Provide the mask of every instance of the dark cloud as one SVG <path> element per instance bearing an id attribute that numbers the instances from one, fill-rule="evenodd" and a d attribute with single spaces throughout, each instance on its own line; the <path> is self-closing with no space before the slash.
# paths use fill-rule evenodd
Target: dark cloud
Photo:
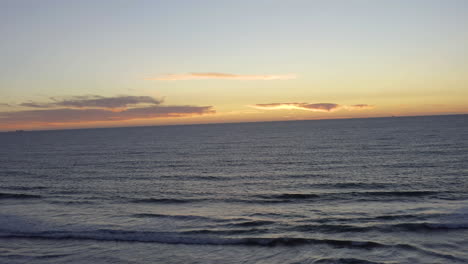
<path id="1" fill-rule="evenodd" d="M 150 106 L 148 107 L 143 107 L 127 109 L 122 111 L 112 111 L 104 109 L 78 109 L 68 108 L 37 110 L 30 110 L 11 112 L 0 112 L 0 122 L 7 124 L 32 123 L 70 123 L 87 122 L 110 121 L 122 121 L 136 119 L 146 119 L 162 117 L 178 117 L 207 114 L 216 112 L 212 108 L 212 106 Z"/>
<path id="2" fill-rule="evenodd" d="M 50 108 L 59 107 L 82 108 L 105 108 L 109 109 L 124 108 L 135 105 L 142 104 L 160 105 L 163 101 L 162 99 L 158 99 L 148 96 L 126 96 L 106 97 L 94 95 L 89 96 L 74 96 L 69 98 L 63 99 L 59 99 L 51 97 L 52 102 L 40 103 L 31 101 L 22 103 L 19 105 L 24 107 L 39 108 Z"/>

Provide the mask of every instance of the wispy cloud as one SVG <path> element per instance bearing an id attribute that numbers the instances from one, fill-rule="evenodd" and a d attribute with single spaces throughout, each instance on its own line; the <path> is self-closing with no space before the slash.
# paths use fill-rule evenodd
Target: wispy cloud
<path id="1" fill-rule="evenodd" d="M 139 104 L 160 105 L 163 101 L 162 99 L 158 99 L 148 96 L 126 96 L 106 97 L 95 95 L 88 95 L 86 96 L 75 96 L 63 99 L 51 97 L 51 102 L 36 102 L 30 101 L 21 103 L 20 106 L 34 108 L 50 108 L 59 107 L 82 108 L 103 108 L 107 109 L 126 108 L 130 106 L 134 106 Z"/>
<path id="2" fill-rule="evenodd" d="M 373 105 L 363 104 L 355 104 L 357 105 L 353 105 L 345 106 L 346 109 L 351 110 L 363 110 L 375 108 L 374 107 Z"/>
<path id="3" fill-rule="evenodd" d="M 215 112 L 211 106 L 152 106 L 148 107 L 134 108 L 119 111 L 113 111 L 105 109 L 78 109 L 68 108 L 37 110 L 30 110 L 11 112 L 0 112 L 0 122 L 7 124 L 22 124 L 26 123 L 35 124 L 66 123 L 92 122 L 107 121 L 121 121 L 137 119 L 147 119 L 167 117 L 182 117 L 186 116 L 207 114 Z"/>
<path id="4" fill-rule="evenodd" d="M 292 109 L 320 112 L 330 112 L 342 109 L 354 110 L 359 109 L 368 109 L 374 107 L 366 104 L 359 104 L 347 106 L 348 105 L 341 105 L 334 103 L 298 103 L 292 102 L 294 103 L 279 103 L 259 104 L 251 105 L 249 106 L 257 109 L 268 110 L 276 110 L 285 109 L 294 110 Z"/>
<path id="5" fill-rule="evenodd" d="M 171 81 L 182 80 L 204 80 L 213 79 L 234 80 L 285 80 L 294 79 L 298 76 L 294 74 L 284 74 L 262 75 L 246 75 L 223 73 L 208 72 L 206 73 L 196 73 L 174 74 L 170 74 L 149 78 L 145 78 L 145 80 Z"/>

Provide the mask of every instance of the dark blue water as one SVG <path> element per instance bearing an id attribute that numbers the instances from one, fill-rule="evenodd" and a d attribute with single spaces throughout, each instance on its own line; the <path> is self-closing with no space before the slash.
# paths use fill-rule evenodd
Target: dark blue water
<path id="1" fill-rule="evenodd" d="M 0 133 L 0 263 L 468 263 L 468 115 L 453 116 L 363 119 L 153 127 Z"/>

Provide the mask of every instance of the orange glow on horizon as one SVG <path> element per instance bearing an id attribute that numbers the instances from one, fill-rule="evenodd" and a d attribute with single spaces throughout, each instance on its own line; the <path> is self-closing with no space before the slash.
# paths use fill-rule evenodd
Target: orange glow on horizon
<path id="1" fill-rule="evenodd" d="M 226 123 L 259 122 L 282 121 L 307 120 L 340 119 L 365 118 L 381 117 L 404 116 L 438 115 L 455 114 L 468 114 L 468 106 L 456 111 L 449 109 L 445 111 L 430 112 L 408 109 L 404 107 L 398 108 L 387 108 L 383 109 L 377 108 L 369 111 L 349 112 L 337 111 L 322 113 L 324 112 L 315 112 L 299 110 L 286 110 L 268 111 L 222 112 L 204 115 L 190 114 L 184 116 L 172 117 L 160 117 L 147 119 L 143 118 L 137 118 L 129 120 L 119 121 L 92 121 L 70 122 L 38 123 L 40 122 L 27 123 L 5 124 L 0 124 L 0 131 L 29 130 L 45 130 L 90 128 L 113 127 L 149 126 L 172 125 L 197 124 Z"/>

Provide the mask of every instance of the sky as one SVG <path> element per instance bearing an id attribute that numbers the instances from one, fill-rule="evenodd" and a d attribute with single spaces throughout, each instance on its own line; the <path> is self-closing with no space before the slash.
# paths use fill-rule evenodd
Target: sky
<path id="1" fill-rule="evenodd" d="M 462 0 L 334 0 L 244 1 L 206 0 L 126 1 L 0 0 L 0 131 L 153 125 L 324 119 L 421 115 L 468 114 L 468 1 Z"/>

